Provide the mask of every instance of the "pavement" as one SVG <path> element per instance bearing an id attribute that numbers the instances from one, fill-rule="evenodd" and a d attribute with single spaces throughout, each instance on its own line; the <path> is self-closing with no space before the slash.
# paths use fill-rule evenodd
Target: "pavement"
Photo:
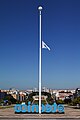
<path id="1" fill-rule="evenodd" d="M 65 113 L 63 114 L 58 114 L 60 113 L 54 114 L 40 114 L 42 115 L 36 114 L 15 114 L 14 112 L 14 108 L 12 108 L 0 109 L 0 120 L 5 120 L 3 119 L 7 120 L 11 119 L 10 120 L 16 119 L 14 120 L 20 120 L 18 119 L 23 120 L 36 120 L 34 119 L 39 120 L 64 120 L 62 119 L 68 120 L 72 120 L 72 119 L 76 120 L 76 119 L 80 120 L 80 109 L 75 109 L 71 107 L 66 106 L 65 109 Z"/>

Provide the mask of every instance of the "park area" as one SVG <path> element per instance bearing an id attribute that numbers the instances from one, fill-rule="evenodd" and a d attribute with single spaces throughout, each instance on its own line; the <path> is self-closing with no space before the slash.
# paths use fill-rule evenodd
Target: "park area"
<path id="1" fill-rule="evenodd" d="M 75 118 L 76 119 L 80 119 L 80 109 L 73 107 L 65 105 L 64 109 L 65 107 L 65 113 L 63 114 L 55 113 L 57 114 L 44 114 L 38 115 L 40 114 L 15 114 L 14 109 L 14 108 L 15 107 L 11 106 L 7 108 L 8 107 L 0 108 L 0 120 L 5 119 L 5 120 L 8 119 L 38 119 L 36 120 L 41 119 L 49 119 L 47 120 L 52 119 L 59 119 L 57 118 L 62 119 L 69 119 L 67 120 Z"/>

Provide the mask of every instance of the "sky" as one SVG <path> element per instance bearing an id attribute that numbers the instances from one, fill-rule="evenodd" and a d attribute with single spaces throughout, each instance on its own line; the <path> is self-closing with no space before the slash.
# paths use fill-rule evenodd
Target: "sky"
<path id="1" fill-rule="evenodd" d="M 27 89 L 38 88 L 38 77 L 39 51 L 39 15 L 38 6 L 42 6 L 43 7 L 42 14 L 42 40 L 49 46 L 51 50 L 49 51 L 45 49 L 42 49 L 42 87 L 44 86 L 48 88 L 57 89 L 75 89 L 80 86 L 80 0 L 0 0 L 0 88 L 3 89 L 8 89 L 12 87 L 19 89 Z"/>

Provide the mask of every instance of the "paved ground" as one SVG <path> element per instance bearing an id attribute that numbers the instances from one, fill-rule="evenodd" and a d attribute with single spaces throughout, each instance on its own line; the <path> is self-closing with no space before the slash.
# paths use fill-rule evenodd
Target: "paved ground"
<path id="1" fill-rule="evenodd" d="M 47 119 L 50 120 L 54 120 L 59 119 L 60 120 L 65 119 L 66 120 L 66 119 L 70 120 L 74 118 L 76 119 L 74 120 L 79 119 L 80 120 L 80 109 L 76 109 L 68 107 L 65 107 L 65 113 L 63 114 L 40 114 L 42 115 L 36 114 L 16 114 L 14 113 L 14 109 L 13 108 L 1 109 L 0 110 L 0 120 L 4 120 L 3 119 L 7 120 L 11 119 L 10 120 L 16 119 L 17 120 L 21 119 L 19 120 L 27 120 L 25 119 L 30 120 L 32 120 L 30 119 L 36 120 L 34 119 L 39 120 L 37 119 L 44 120 L 42 119 L 47 120 Z"/>

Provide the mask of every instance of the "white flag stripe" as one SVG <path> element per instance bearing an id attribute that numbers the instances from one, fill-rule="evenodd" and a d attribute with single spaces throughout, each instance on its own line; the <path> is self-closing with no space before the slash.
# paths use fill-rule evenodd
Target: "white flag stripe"
<path id="1" fill-rule="evenodd" d="M 45 44 L 42 40 L 42 48 L 48 49 L 50 52 L 50 48 L 46 45 L 46 42 Z"/>

